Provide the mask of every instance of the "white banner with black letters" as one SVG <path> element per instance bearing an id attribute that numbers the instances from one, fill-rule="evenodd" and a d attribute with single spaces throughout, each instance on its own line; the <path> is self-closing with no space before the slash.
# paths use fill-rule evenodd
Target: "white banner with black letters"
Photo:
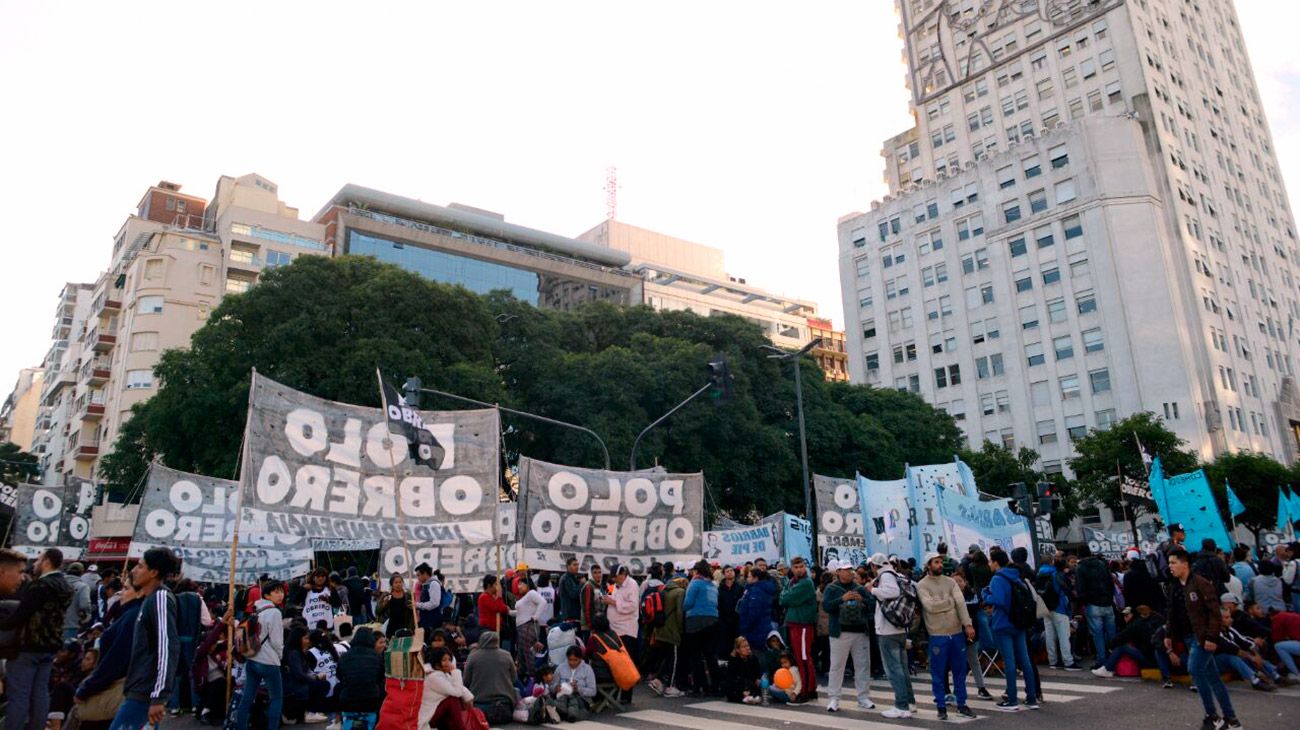
<path id="1" fill-rule="evenodd" d="M 147 549 L 160 546 L 171 548 L 182 559 L 182 575 L 195 581 L 225 584 L 231 577 L 231 547 L 237 522 L 238 482 L 188 473 L 153 464 L 150 468 L 128 556 L 139 559 Z M 291 535 L 241 530 L 235 556 L 235 583 L 242 585 L 252 584 L 262 573 L 283 581 L 309 573 L 313 546 L 307 539 Z"/>
<path id="2" fill-rule="evenodd" d="M 833 560 L 845 560 L 856 566 L 865 562 L 869 556 L 862 524 L 862 512 L 859 506 L 859 491 L 855 480 L 814 475 L 814 485 L 819 523 L 818 542 L 823 563 L 828 564 Z"/>
<path id="3" fill-rule="evenodd" d="M 83 555 L 88 545 L 90 536 L 91 515 L 95 500 L 96 490 L 94 483 L 89 480 L 69 477 L 63 489 L 65 513 L 61 526 L 60 544 L 64 546 L 65 558 L 72 559 Z"/>
<path id="4" fill-rule="evenodd" d="M 701 558 L 703 537 L 703 474 L 671 474 L 653 471 L 621 472 L 563 466 L 524 458 L 520 460 L 520 525 L 523 547 L 523 560 L 533 568 L 560 570 L 569 556 L 578 558 L 584 571 L 593 563 L 600 562 L 608 571 L 625 562 L 633 574 L 643 574 L 652 562 L 690 563 Z"/>
<path id="5" fill-rule="evenodd" d="M 453 548 L 490 543 L 495 539 L 499 485 L 499 413 L 494 409 L 421 413 L 422 421 L 444 449 L 436 469 L 411 461 L 405 437 L 391 433 L 381 409 L 343 404 L 304 394 L 257 374 L 253 379 L 241 513 L 241 530 L 313 539 L 380 540 L 383 573 L 406 572 L 408 552 L 416 564 L 427 561 L 427 551 L 435 547 Z"/>
<path id="6" fill-rule="evenodd" d="M 11 539 L 12 548 L 30 558 L 36 558 L 47 548 L 59 548 L 68 560 L 79 559 L 84 546 L 61 544 L 65 514 L 65 489 L 61 487 L 50 487 L 39 485 L 19 484 L 17 488 L 17 501 Z"/>

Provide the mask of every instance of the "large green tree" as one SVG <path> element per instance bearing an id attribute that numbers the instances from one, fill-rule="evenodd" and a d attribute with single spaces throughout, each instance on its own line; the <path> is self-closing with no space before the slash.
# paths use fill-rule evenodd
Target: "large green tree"
<path id="1" fill-rule="evenodd" d="M 1225 484 L 1230 484 L 1234 492 L 1246 508 L 1245 512 L 1235 517 L 1237 524 L 1245 526 L 1256 534 L 1262 529 L 1272 529 L 1276 524 L 1279 487 L 1289 482 L 1293 477 L 1292 471 L 1269 456 L 1247 452 L 1226 452 L 1204 467 L 1226 523 L 1231 519 L 1228 509 Z"/>
<path id="2" fill-rule="evenodd" d="M 1075 489 L 1081 501 L 1103 502 L 1114 509 L 1119 503 L 1118 471 L 1129 477 L 1142 479 L 1146 473 L 1137 444 L 1138 440 L 1151 457 L 1160 457 L 1165 475 L 1174 475 L 1193 470 L 1198 467 L 1198 458 L 1194 453 L 1184 448 L 1186 443 L 1175 434 L 1153 413 L 1144 412 L 1135 414 L 1113 424 L 1106 430 L 1092 430 L 1072 443 L 1077 456 L 1068 462 L 1075 475 Z"/>
<path id="3" fill-rule="evenodd" d="M 592 303 L 570 311 L 540 310 L 500 292 L 483 297 L 363 257 L 305 258 L 270 272 L 249 292 L 227 298 L 192 339 L 190 350 L 166 352 L 157 369 L 161 387 L 153 398 L 137 407 L 102 471 L 118 492 L 132 492 L 149 459 L 159 455 L 169 466 L 220 476 L 234 475 L 244 421 L 250 368 L 318 397 L 377 406 L 376 364 L 397 383 L 414 374 L 430 387 L 585 426 L 604 437 L 614 469 L 627 469 L 633 442 L 644 427 L 707 383 L 706 363 L 722 356 L 733 374 L 725 395 L 705 394 L 644 437 L 636 455 L 639 468 L 657 464 L 674 471 L 704 471 L 709 488 L 705 505 L 735 515 L 803 510 L 793 369 L 790 363 L 768 358 L 767 341 L 759 327 L 741 318 Z M 810 466 L 817 472 L 846 477 L 858 471 L 877 478 L 901 477 L 903 465 L 947 461 L 961 446 L 960 434 L 950 417 L 910 394 L 828 382 L 810 357 L 801 366 Z M 507 414 L 503 416 L 506 464 L 512 465 L 523 455 L 565 464 L 604 466 L 600 445 L 587 434 Z M 424 396 L 425 409 L 455 409 L 465 405 L 437 395 Z"/>
<path id="4" fill-rule="evenodd" d="M 34 455 L 24 451 L 16 444 L 12 442 L 2 442 L 0 446 L 0 482 L 12 485 L 22 482 L 33 482 L 40 476 L 39 459 Z"/>

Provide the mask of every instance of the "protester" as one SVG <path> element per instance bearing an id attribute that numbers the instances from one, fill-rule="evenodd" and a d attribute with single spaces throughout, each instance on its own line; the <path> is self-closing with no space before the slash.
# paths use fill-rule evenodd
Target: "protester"
<path id="1" fill-rule="evenodd" d="M 1034 587 L 1048 608 L 1049 613 L 1044 619 L 1045 641 L 1049 666 L 1071 671 L 1081 671 L 1082 667 L 1073 656 L 1071 650 L 1071 612 L 1072 598 L 1056 565 L 1045 562 L 1039 569 Z"/>
<path id="2" fill-rule="evenodd" d="M 864 709 L 875 709 L 868 688 L 870 673 L 870 645 L 867 633 L 867 619 L 871 601 L 870 592 L 856 582 L 856 575 L 848 561 L 835 561 L 828 566 L 828 570 L 833 571 L 835 579 L 824 590 L 822 604 L 828 617 L 829 652 L 828 697 L 827 712 L 838 712 L 845 671 L 851 657 L 853 664 L 853 674 L 858 706 Z"/>
<path id="3" fill-rule="evenodd" d="M 120 594 L 120 611 L 116 620 L 112 622 L 100 637 L 100 661 L 76 689 L 75 699 L 80 707 L 78 714 L 83 730 L 107 730 L 123 697 L 123 686 L 131 656 L 136 618 L 143 602 L 135 590 L 128 573 L 126 582 Z"/>
<path id="4" fill-rule="evenodd" d="M 785 623 L 790 639 L 791 648 L 802 679 L 802 692 L 793 698 L 794 703 L 806 702 L 817 697 L 817 681 L 812 652 L 817 618 L 817 607 L 816 590 L 806 562 L 800 555 L 791 560 L 791 579 L 787 588 L 782 591 L 779 600 L 786 613 Z"/>
<path id="5" fill-rule="evenodd" d="M 1260 605 L 1267 612 L 1287 610 L 1287 604 L 1284 598 L 1284 585 L 1282 579 L 1278 577 L 1280 571 L 1277 564 L 1266 561 L 1259 564 L 1259 574 L 1252 579 L 1246 591 L 1245 598 L 1252 600 Z"/>
<path id="6" fill-rule="evenodd" d="M 987 626 L 987 616 L 980 603 L 980 596 L 968 582 L 960 567 L 953 577 L 963 595 L 968 613 L 976 627 L 976 639 L 967 642 L 965 650 L 967 667 L 976 685 L 978 697 L 983 700 L 993 700 L 992 695 L 988 692 L 979 658 L 979 649 L 985 638 L 979 634 L 980 618 L 984 618 Z M 991 644 L 991 635 L 989 639 Z"/>
<path id="7" fill-rule="evenodd" d="M 483 630 L 496 632 L 499 636 L 505 624 L 505 619 L 514 613 L 509 607 L 502 595 L 503 591 L 501 583 L 495 575 L 488 574 L 483 579 L 482 583 L 483 589 L 477 600 L 478 620 L 479 625 Z"/>
<path id="8" fill-rule="evenodd" d="M 597 685 L 595 675 L 591 666 L 583 660 L 583 652 L 578 647 L 572 647 L 566 651 L 566 661 L 557 667 L 550 689 L 557 694 L 557 706 L 560 716 L 571 722 L 586 720 L 589 716 L 591 705 L 597 694 Z"/>
<path id="9" fill-rule="evenodd" d="M 1243 680 L 1249 682 L 1252 688 L 1259 691 L 1270 692 L 1274 691 L 1281 678 L 1275 666 L 1263 658 L 1253 640 L 1234 628 L 1230 609 L 1228 602 L 1236 598 L 1229 593 L 1225 593 L 1220 599 L 1221 605 L 1222 629 L 1218 637 L 1214 654 L 1215 664 L 1219 672 L 1234 673 Z"/>
<path id="10" fill-rule="evenodd" d="M 179 582 L 174 596 L 177 608 L 176 623 L 177 627 L 178 653 L 174 684 L 167 708 L 174 717 L 184 711 L 194 710 L 200 705 L 193 668 L 197 646 L 203 632 L 202 617 L 204 612 L 203 601 L 194 582 L 187 579 Z"/>
<path id="11" fill-rule="evenodd" d="M 1280 660 L 1287 669 L 1289 677 L 1293 680 L 1300 680 L 1300 668 L 1296 665 L 1300 657 L 1300 613 L 1294 612 L 1278 612 L 1271 617 L 1271 637 L 1272 645 Z"/>
<path id="12" fill-rule="evenodd" d="M 1213 585 L 1203 577 L 1191 572 L 1191 557 L 1182 548 L 1173 548 L 1168 555 L 1169 568 L 1172 578 L 1166 636 L 1163 643 L 1167 651 L 1173 651 L 1173 637 L 1181 637 L 1189 649 L 1188 668 L 1204 707 L 1205 715 L 1202 725 L 1203 730 L 1218 730 L 1222 727 L 1238 728 L 1242 725 L 1236 718 L 1228 692 L 1219 674 L 1213 656 L 1222 627 L 1219 601 Z M 1216 700 L 1222 711 L 1222 719 L 1214 704 Z"/>
<path id="13" fill-rule="evenodd" d="M 988 552 L 989 565 L 994 572 L 988 588 L 983 593 L 984 602 L 991 612 L 991 629 L 1003 662 L 1007 685 L 1006 698 L 996 704 L 995 708 L 1002 711 L 1017 711 L 1021 709 L 1017 692 L 1017 669 L 1024 674 L 1025 694 L 1025 706 L 1031 709 L 1039 709 L 1039 688 L 1034 667 L 1029 657 L 1025 624 L 1017 625 L 1012 616 L 1021 613 L 1019 596 L 1031 592 L 1021 579 L 1017 570 L 1011 564 L 1006 552 L 996 546 Z M 1097 564 L 1105 571 L 1105 564 L 1098 560 Z"/>
<path id="14" fill-rule="evenodd" d="M 605 595 L 603 587 L 603 568 L 598 564 L 593 564 L 590 569 L 589 579 L 583 584 L 580 593 L 580 605 L 581 609 L 580 622 L 580 636 L 584 641 L 593 629 L 596 617 L 606 614 L 606 605 L 602 599 Z"/>
<path id="15" fill-rule="evenodd" d="M 130 658 L 123 690 L 124 698 L 111 726 L 112 730 L 136 730 L 146 724 L 156 725 L 162 720 L 173 682 L 179 655 L 176 620 L 177 610 L 175 598 L 164 583 L 180 569 L 180 561 L 169 548 L 155 547 L 147 550 L 131 572 L 132 582 L 142 599 L 142 605 L 135 624 Z"/>
<path id="16" fill-rule="evenodd" d="M 524 576 L 516 582 L 516 593 L 518 597 L 515 604 L 516 628 L 515 655 L 521 677 L 526 680 L 534 675 L 535 665 L 534 654 L 538 644 L 540 629 L 539 616 L 548 607 L 545 600 L 528 577 Z"/>
<path id="17" fill-rule="evenodd" d="M 411 595 L 406 591 L 404 578 L 401 574 L 395 573 L 390 576 L 390 587 L 389 592 L 380 598 L 375 612 L 378 620 L 387 622 L 385 633 L 388 638 L 396 636 L 401 632 L 412 632 L 415 625 L 415 619 L 412 610 Z"/>
<path id="18" fill-rule="evenodd" d="M 779 655 L 777 668 L 770 676 L 765 676 L 760 683 L 763 694 L 762 703 L 767 704 L 769 700 L 782 704 L 798 704 L 797 698 L 804 694 L 803 679 L 791 652 L 783 650 Z M 777 684 L 776 675 L 783 671 L 789 673 L 791 681 L 790 687 L 782 687 Z"/>
<path id="19" fill-rule="evenodd" d="M 443 588 L 441 582 L 435 575 L 431 567 L 426 563 L 422 563 L 415 568 L 418 591 L 416 607 L 419 614 L 419 627 L 424 630 L 426 642 L 433 630 L 439 628 L 443 624 L 442 613 L 442 596 Z"/>
<path id="20" fill-rule="evenodd" d="M 745 590 L 744 582 L 738 578 L 736 568 L 727 565 L 722 571 L 722 577 L 718 587 L 718 610 L 719 614 L 718 647 L 718 654 L 725 654 L 734 651 L 735 640 L 739 633 L 739 616 L 738 607 Z"/>
<path id="21" fill-rule="evenodd" d="M 575 558 L 569 558 L 565 564 L 565 573 L 561 576 L 557 590 L 557 616 L 566 621 L 579 621 L 582 615 L 582 592 L 584 581 L 579 571 L 579 561 Z"/>
<path id="22" fill-rule="evenodd" d="M 1164 613 L 1167 604 L 1165 595 L 1156 576 L 1151 574 L 1147 563 L 1137 550 L 1129 550 L 1126 554 L 1129 564 L 1129 569 L 1124 578 L 1122 593 L 1125 606 L 1132 607 L 1146 605 L 1156 613 Z"/>
<path id="23" fill-rule="evenodd" d="M 713 693 L 721 683 L 716 653 L 718 621 L 718 590 L 712 579 L 712 569 L 706 561 L 701 560 L 694 565 L 684 600 L 685 631 L 684 642 L 685 646 L 684 661 L 693 679 L 692 694 L 697 695 L 707 692 Z"/>
<path id="24" fill-rule="evenodd" d="M 733 649 L 730 654 L 723 675 L 723 695 L 728 702 L 750 704 L 760 704 L 762 700 L 761 682 L 763 673 L 757 658 L 753 653 L 749 641 L 742 636 L 733 639 Z"/>
<path id="25" fill-rule="evenodd" d="M 73 593 L 73 597 L 66 610 L 63 637 L 65 641 L 75 639 L 87 624 L 93 612 L 93 606 L 90 585 L 82 579 L 85 574 L 84 566 L 79 562 L 72 562 L 66 566 L 64 577 Z"/>
<path id="26" fill-rule="evenodd" d="M 349 613 L 357 624 L 370 622 L 371 617 L 368 582 L 360 576 L 356 566 L 348 566 L 343 583 L 347 590 L 347 600 Z"/>
<path id="27" fill-rule="evenodd" d="M 465 666 L 463 678 L 464 684 L 473 696 L 475 706 L 483 712 L 488 722 L 493 726 L 511 722 L 515 702 L 518 698 L 514 683 L 515 669 L 513 660 L 509 653 L 500 648 L 499 637 L 495 631 L 485 630 L 479 636 L 477 648 L 471 651 Z"/>
<path id="28" fill-rule="evenodd" d="M 321 628 L 332 631 L 334 624 L 334 610 L 341 605 L 341 597 L 329 587 L 328 573 L 324 568 L 318 567 L 309 576 L 302 605 L 302 617 L 310 630 Z"/>
<path id="29" fill-rule="evenodd" d="M 351 640 L 349 650 L 338 660 L 337 677 L 339 682 L 338 709 L 345 717 L 350 713 L 377 716 L 385 696 L 385 676 L 382 656 L 375 650 L 376 634 L 368 627 L 362 626 L 356 630 Z"/>
<path id="30" fill-rule="evenodd" d="M 778 596 L 777 586 L 764 569 L 756 567 L 747 574 L 747 584 L 737 608 L 738 618 L 738 632 L 746 638 L 752 647 L 761 647 L 766 645 L 767 637 L 773 628 L 773 608 Z"/>
<path id="31" fill-rule="evenodd" d="M 910 585 L 910 579 L 900 574 L 882 553 L 874 553 L 868 561 L 879 572 L 870 591 L 876 600 L 875 620 L 881 656 L 894 696 L 894 706 L 884 711 L 881 716 L 891 719 L 905 719 L 912 717 L 911 706 L 916 703 L 910 679 L 909 662 L 907 655 L 907 636 L 910 626 L 899 626 L 891 621 L 885 610 L 886 602 L 897 602 L 903 594 L 904 589 Z"/>
<path id="32" fill-rule="evenodd" d="M 1156 664 L 1154 640 L 1156 633 L 1165 622 L 1165 617 L 1155 612 L 1148 606 L 1144 604 L 1137 606 L 1136 614 L 1116 636 L 1109 646 L 1109 654 L 1103 659 L 1102 666 L 1092 670 L 1093 675 L 1105 678 L 1113 677 L 1120 659 L 1126 656 L 1137 662 L 1140 667 L 1148 667 Z"/>
<path id="33" fill-rule="evenodd" d="M 679 697 L 684 694 L 679 685 L 679 651 L 685 629 L 684 605 L 687 583 L 686 578 L 674 578 L 663 588 L 664 620 L 662 625 L 654 629 L 651 659 L 649 665 L 652 676 L 647 685 L 657 694 L 667 697 Z"/>
<path id="34" fill-rule="evenodd" d="M 552 583 L 552 575 L 547 571 L 540 571 L 536 583 L 536 590 L 545 603 L 537 618 L 539 629 L 549 626 L 555 614 L 556 602 L 556 590 Z"/>
<path id="35" fill-rule="evenodd" d="M 310 647 L 310 633 L 306 627 L 299 625 L 289 630 L 285 643 L 282 667 L 283 672 L 284 718 L 300 724 L 325 722 L 328 718 L 321 712 L 329 688 L 326 678 L 312 671 L 307 653 Z"/>
<path id="36" fill-rule="evenodd" d="M 1078 598 L 1083 607 L 1095 653 L 1094 669 L 1100 666 L 1107 653 L 1107 647 L 1116 634 L 1114 602 L 1114 585 L 1107 563 L 1093 554 L 1086 543 L 1079 550 L 1080 560 L 1076 571 Z"/>
<path id="37" fill-rule="evenodd" d="M 255 628 L 256 638 L 252 637 L 251 656 L 245 657 L 244 669 L 246 678 L 236 716 L 238 730 L 248 730 L 251 714 L 260 687 L 265 685 L 268 701 L 266 724 L 268 730 L 277 730 L 280 723 L 284 701 L 284 687 L 281 670 L 285 646 L 283 619 L 281 609 L 285 601 L 286 592 L 285 585 L 281 581 L 269 580 L 262 585 L 262 598 L 258 598 L 247 620 L 247 629 Z"/>
<path id="38" fill-rule="evenodd" d="M 54 655 L 63 644 L 65 618 L 73 597 L 72 587 L 61 570 L 64 555 L 56 547 L 41 553 L 34 566 L 35 580 L 30 581 L 20 593 L 18 606 L 6 617 L 0 617 L 0 630 L 15 630 L 16 652 L 12 649 L 6 653 L 5 680 L 6 707 L 5 712 L 5 730 L 43 730 L 49 711 L 49 686 Z M 26 562 L 21 555 L 5 553 L 1 560 L 14 561 L 16 555 L 22 565 Z"/>
<path id="39" fill-rule="evenodd" d="M 640 590 L 637 583 L 631 576 L 627 565 L 620 565 L 615 569 L 613 595 L 603 598 L 608 608 L 607 617 L 609 628 L 618 638 L 621 644 L 626 647 L 630 655 L 635 656 L 634 650 L 638 642 L 640 598 Z M 633 689 L 621 690 L 621 698 L 626 704 L 632 701 Z"/>
<path id="40" fill-rule="evenodd" d="M 429 651 L 428 663 L 433 671 L 425 676 L 422 698 L 416 728 L 432 727 L 441 730 L 461 730 L 466 726 L 463 719 L 465 711 L 474 706 L 475 695 L 465 686 L 460 668 L 456 668 L 453 656 L 444 648 L 434 648 Z"/>
<path id="41" fill-rule="evenodd" d="M 946 700 L 949 686 L 954 691 L 958 715 L 968 718 L 977 716 L 967 705 L 966 672 L 966 642 L 975 640 L 974 624 L 967 611 L 964 597 L 955 580 L 944 574 L 945 565 L 943 556 L 937 552 L 927 556 L 925 564 L 927 574 L 916 586 L 925 626 L 929 636 L 929 656 L 932 686 L 940 720 L 948 720 Z"/>

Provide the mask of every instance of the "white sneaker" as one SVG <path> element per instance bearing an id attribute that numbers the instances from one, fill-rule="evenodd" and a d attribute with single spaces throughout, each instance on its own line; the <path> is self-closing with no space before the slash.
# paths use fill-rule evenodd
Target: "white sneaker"
<path id="1" fill-rule="evenodd" d="M 826 708 L 827 711 L 832 713 L 839 712 L 839 702 L 838 698 L 833 698 L 828 700 Z"/>
<path id="2" fill-rule="evenodd" d="M 686 694 L 679 689 L 672 686 L 668 686 L 663 691 L 663 696 L 670 698 L 679 698 Z"/>
<path id="3" fill-rule="evenodd" d="M 871 699 L 867 698 L 867 699 L 858 699 L 858 705 L 861 709 L 868 710 L 872 710 L 876 709 L 876 705 Z"/>
<path id="4" fill-rule="evenodd" d="M 327 722 L 328 718 L 324 714 L 318 713 L 306 713 L 303 723 L 306 724 L 317 724 Z"/>
<path id="5" fill-rule="evenodd" d="M 756 696 L 747 696 L 741 701 L 745 704 L 753 705 L 757 705 L 761 703 L 761 698 Z"/>
<path id="6" fill-rule="evenodd" d="M 663 696 L 665 688 L 661 681 L 657 678 L 653 678 L 649 680 L 648 685 L 651 690 L 659 696 Z"/>
<path id="7" fill-rule="evenodd" d="M 912 712 L 909 710 L 903 710 L 895 708 L 891 708 L 881 713 L 882 717 L 890 719 L 906 719 L 912 717 Z"/>
<path id="8" fill-rule="evenodd" d="M 334 722 L 327 725 L 325 730 L 342 730 L 342 724 L 339 722 Z"/>
<path id="9" fill-rule="evenodd" d="M 1095 676 L 1101 678 L 1112 678 L 1115 674 L 1103 666 L 1091 670 L 1091 673 Z"/>

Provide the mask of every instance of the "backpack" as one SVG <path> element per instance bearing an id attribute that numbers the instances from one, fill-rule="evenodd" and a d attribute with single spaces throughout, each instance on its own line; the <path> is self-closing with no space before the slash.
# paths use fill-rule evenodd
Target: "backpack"
<path id="1" fill-rule="evenodd" d="M 1032 590 L 1022 581 L 1014 581 L 1009 578 L 1002 576 L 1011 585 L 1011 606 L 1008 614 L 1011 624 L 1017 629 L 1023 631 L 1027 630 L 1033 626 L 1037 619 L 1037 607 Z M 1000 572 L 995 577 L 1001 576 Z"/>
<path id="2" fill-rule="evenodd" d="M 841 628 L 865 631 L 868 622 L 866 604 L 865 599 L 855 601 L 842 601 L 840 605 L 839 616 Z"/>
<path id="3" fill-rule="evenodd" d="M 271 610 L 274 606 L 261 608 L 250 614 L 235 628 L 235 650 L 236 654 L 246 659 L 250 659 L 257 654 L 263 644 L 267 641 L 268 637 L 262 635 L 260 624 L 260 616 L 264 611 Z"/>
<path id="4" fill-rule="evenodd" d="M 640 611 L 640 623 L 646 627 L 657 628 L 664 626 L 666 619 L 666 614 L 663 597 L 663 586 L 658 586 L 649 590 L 642 599 Z"/>
<path id="5" fill-rule="evenodd" d="M 456 597 L 445 584 L 439 583 L 441 591 L 441 595 L 439 609 L 444 612 L 444 621 L 446 617 L 446 613 L 452 606 Z"/>
<path id="6" fill-rule="evenodd" d="M 883 599 L 878 599 L 882 615 L 893 627 L 909 630 L 913 630 L 920 622 L 919 599 L 914 582 L 908 578 L 895 572 L 895 578 L 901 594 L 895 598 Z M 879 584 L 879 577 L 875 583 Z"/>
<path id="7" fill-rule="evenodd" d="M 1055 611 L 1060 602 L 1060 593 L 1057 587 L 1055 579 L 1055 575 L 1041 574 L 1035 578 L 1034 589 L 1043 600 L 1044 603 L 1050 611 Z"/>
<path id="8" fill-rule="evenodd" d="M 624 691 L 629 691 L 640 681 L 641 675 L 630 655 L 626 647 L 620 644 L 611 645 L 605 636 L 598 633 L 593 633 L 591 638 L 599 648 L 597 655 L 607 666 L 614 684 Z"/>

